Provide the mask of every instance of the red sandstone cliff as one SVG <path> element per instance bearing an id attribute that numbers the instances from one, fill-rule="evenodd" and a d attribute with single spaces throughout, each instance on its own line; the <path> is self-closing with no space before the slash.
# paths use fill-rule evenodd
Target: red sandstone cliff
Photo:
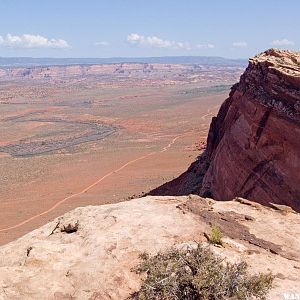
<path id="1" fill-rule="evenodd" d="M 233 86 L 230 94 L 221 107 L 217 116 L 212 120 L 207 140 L 207 150 L 190 167 L 187 171 L 178 178 L 154 190 L 149 194 L 175 194 L 180 195 L 193 193 L 219 200 L 228 200 L 238 196 L 254 200 L 266 205 L 270 202 L 289 205 L 300 212 L 300 52 L 294 52 L 271 49 L 249 60 L 249 65 L 237 84 Z"/>

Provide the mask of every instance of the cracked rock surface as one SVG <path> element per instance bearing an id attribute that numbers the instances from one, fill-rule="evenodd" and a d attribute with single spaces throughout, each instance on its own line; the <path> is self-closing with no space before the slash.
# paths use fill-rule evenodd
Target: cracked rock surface
<path id="1" fill-rule="evenodd" d="M 170 196 L 166 197 L 150 196 L 116 204 L 78 208 L 27 234 L 21 238 L 0 248 L 0 299 L 124 299 L 139 288 L 140 278 L 129 270 L 138 263 L 138 254 L 145 251 L 153 254 L 170 247 L 197 242 L 208 244 L 205 236 L 210 233 L 212 226 L 219 226 L 224 236 L 222 247 L 209 246 L 217 254 L 232 262 L 244 260 L 249 264 L 251 273 L 271 272 L 275 275 L 274 288 L 270 293 L 268 299 L 282 299 L 284 292 L 297 293 L 300 289 L 300 233 L 299 229 L 300 215 L 282 206 L 270 208 L 240 198 L 232 201 L 215 201 L 194 195 L 177 197 Z M 77 228 L 66 232 L 63 228 Z"/>

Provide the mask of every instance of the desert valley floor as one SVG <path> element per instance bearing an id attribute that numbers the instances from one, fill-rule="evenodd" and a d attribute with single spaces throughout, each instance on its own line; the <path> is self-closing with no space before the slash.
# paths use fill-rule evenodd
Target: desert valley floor
<path id="1" fill-rule="evenodd" d="M 111 81 L 94 79 L 57 81 L 18 80 L 12 81 L 4 80 L 0 82 L 0 245 L 9 242 L 73 208 L 93 204 L 102 204 L 123 201 L 142 194 L 177 176 L 186 169 L 204 147 L 211 118 L 216 114 L 221 104 L 228 95 L 230 86 L 239 79 L 241 68 L 222 73 L 216 78 L 210 74 L 200 79 L 193 76 L 186 80 L 157 79 L 153 80 L 138 79 L 134 80 L 122 79 Z"/>

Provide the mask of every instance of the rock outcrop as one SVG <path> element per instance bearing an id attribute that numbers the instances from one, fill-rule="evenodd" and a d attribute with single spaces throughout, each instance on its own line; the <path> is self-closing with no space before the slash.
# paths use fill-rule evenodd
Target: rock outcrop
<path id="1" fill-rule="evenodd" d="M 232 87 L 230 94 L 221 107 L 217 116 L 212 119 L 207 141 L 207 149 L 190 167 L 187 171 L 178 178 L 154 190 L 149 194 L 156 195 L 182 195 L 193 193 L 219 200 L 229 200 L 237 196 L 253 200 L 265 205 L 272 203 L 288 205 L 300 212 L 300 69 L 300 52 L 271 49 L 250 59 L 248 67 L 241 77 L 240 82 Z"/>
<path id="2" fill-rule="evenodd" d="M 139 289 L 140 277 L 130 270 L 138 263 L 138 255 L 145 251 L 153 254 L 172 246 L 181 247 L 191 245 L 195 242 L 207 244 L 206 236 L 210 234 L 211 226 L 219 226 L 224 235 L 222 247 L 208 246 L 218 255 L 231 262 L 246 261 L 249 265 L 249 270 L 254 274 L 272 272 L 275 277 L 274 286 L 267 299 L 283 299 L 283 293 L 297 293 L 300 289 L 299 273 L 300 265 L 300 236 L 299 229 L 300 215 L 283 207 L 267 208 L 259 204 L 242 199 L 231 201 L 216 201 L 191 195 L 180 197 L 146 197 L 116 204 L 81 208 L 73 210 L 17 240 L 0 248 L 0 299 L 111 299 L 120 300 L 125 299 L 133 292 Z"/>

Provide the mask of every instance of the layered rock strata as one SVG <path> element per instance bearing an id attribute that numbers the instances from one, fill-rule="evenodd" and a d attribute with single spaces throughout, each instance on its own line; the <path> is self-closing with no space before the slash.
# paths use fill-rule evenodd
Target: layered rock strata
<path id="1" fill-rule="evenodd" d="M 237 84 L 232 87 L 229 97 L 222 105 L 217 116 L 212 119 L 207 141 L 207 149 L 190 167 L 187 171 L 178 178 L 166 184 L 151 192 L 151 194 L 170 195 L 182 195 L 192 193 L 220 200 L 229 200 L 237 196 L 253 200 L 266 205 L 271 203 L 286 204 L 299 211 L 300 207 L 300 52 L 271 49 L 250 59 L 248 67 Z"/>

